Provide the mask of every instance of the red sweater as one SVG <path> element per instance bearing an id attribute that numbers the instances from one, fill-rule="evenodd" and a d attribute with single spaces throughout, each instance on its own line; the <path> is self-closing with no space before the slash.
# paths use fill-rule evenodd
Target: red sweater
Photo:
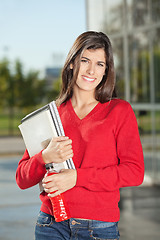
<path id="1" fill-rule="evenodd" d="M 59 111 L 66 136 L 69 136 L 72 141 L 74 155 L 73 160 L 77 170 L 77 182 L 75 187 L 69 190 L 64 193 L 65 198 L 70 210 L 71 217 L 78 218 L 90 219 L 113 222 L 111 221 L 118 221 L 120 217 L 118 203 L 120 199 L 119 189 L 123 187 L 135 186 L 139 185 L 143 182 L 144 172 L 144 165 L 142 148 L 140 140 L 136 118 L 132 109 L 129 103 L 123 100 L 118 99 L 114 99 L 109 102 L 103 104 L 99 103 L 86 117 L 80 120 L 74 111 L 70 99 L 66 104 L 62 104 L 59 108 Z M 26 150 L 21 160 L 20 160 L 16 174 L 17 183 L 20 188 L 25 189 L 33 186 L 40 182 L 45 173 L 45 164 L 42 158 L 41 152 L 30 158 Z M 42 202 L 41 210 L 49 214 L 53 214 L 50 201 L 46 193 L 44 192 L 39 195 Z"/>

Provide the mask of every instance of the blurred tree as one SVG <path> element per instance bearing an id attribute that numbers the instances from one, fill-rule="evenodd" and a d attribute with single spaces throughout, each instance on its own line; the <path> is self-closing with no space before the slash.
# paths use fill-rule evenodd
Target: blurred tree
<path id="1" fill-rule="evenodd" d="M 1 108 L 5 103 L 5 101 L 7 90 L 8 92 L 9 83 L 11 79 L 11 75 L 9 67 L 9 62 L 6 58 L 4 59 L 0 62 L 0 99 L 1 99 L 0 104 Z M 6 81 L 6 79 L 9 79 L 9 81 Z"/>
<path id="2" fill-rule="evenodd" d="M 25 77 L 23 73 L 23 66 L 21 62 L 19 61 L 21 60 L 16 60 L 14 67 L 14 72 L 13 76 L 15 85 L 14 85 L 16 94 L 15 92 L 16 97 L 15 104 L 17 107 L 21 107 L 23 106 L 22 101 L 23 103 L 23 97 L 24 87 Z"/>
<path id="3" fill-rule="evenodd" d="M 60 92 L 61 86 L 61 76 L 59 76 L 59 78 L 55 81 L 53 83 L 53 88 L 47 91 L 48 102 L 49 101 L 50 102 L 56 99 L 58 96 Z"/>
<path id="4" fill-rule="evenodd" d="M 18 59 L 15 64 L 15 71 L 14 75 L 16 90 L 16 107 L 18 107 L 22 109 L 30 108 L 39 104 L 44 101 L 45 95 L 45 81 L 44 79 L 40 79 L 38 71 L 30 71 L 24 75 L 23 71 L 23 67 L 20 61 Z"/>
<path id="5" fill-rule="evenodd" d="M 14 110 L 15 98 L 14 83 L 14 79 L 11 73 L 10 69 L 10 65 L 9 61 L 5 58 L 0 63 L 0 87 L 1 85 L 0 92 L 0 99 L 1 99 L 0 103 L 1 107 L 5 107 L 9 109 L 9 134 L 13 135 L 13 128 Z"/>
<path id="6" fill-rule="evenodd" d="M 34 107 L 43 102 L 45 98 L 45 81 L 40 79 L 39 78 L 39 72 L 37 71 L 30 71 L 27 74 L 23 83 L 23 87 L 21 99 L 21 103 L 20 107 L 25 108 L 29 108 Z"/>
<path id="7" fill-rule="evenodd" d="M 16 60 L 15 65 L 14 63 L 13 67 L 11 71 L 10 62 L 6 59 L 4 59 L 0 61 L 0 100 L 1 98 L 0 105 L 1 109 L 3 109 L 8 110 L 9 114 L 9 122 L 8 131 L 10 135 L 13 135 L 15 111 L 15 109 L 24 110 L 28 109 L 29 112 L 32 106 L 33 107 L 42 103 L 46 97 L 45 82 L 45 80 L 40 78 L 39 76 L 39 72 L 37 71 L 29 71 L 29 73 L 25 74 L 24 74 L 23 70 L 23 66 L 20 60 Z"/>

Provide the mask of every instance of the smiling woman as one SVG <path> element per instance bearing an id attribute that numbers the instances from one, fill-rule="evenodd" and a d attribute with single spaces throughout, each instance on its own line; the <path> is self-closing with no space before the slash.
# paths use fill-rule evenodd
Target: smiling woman
<path id="1" fill-rule="evenodd" d="M 44 190 L 39 196 L 42 202 L 41 211 L 38 217 L 35 233 L 36 240 L 53 239 L 64 239 L 68 240 L 73 239 L 83 240 L 87 239 L 119 239 L 118 222 L 120 218 L 120 213 L 118 205 L 120 198 L 120 194 L 119 189 L 123 187 L 136 186 L 142 184 L 144 173 L 144 165 L 142 148 L 139 135 L 137 122 L 133 111 L 129 103 L 123 100 L 116 98 L 114 94 L 115 86 L 115 75 L 111 43 L 109 39 L 105 34 L 91 31 L 80 34 L 74 43 L 67 57 L 62 73 L 62 89 L 59 97 L 56 102 L 65 133 L 67 137 L 61 137 L 53 138 L 48 146 L 41 152 L 30 158 L 27 149 L 19 165 L 17 171 L 17 182 L 22 189 L 27 188 L 39 183 L 42 179 Z M 54 218 L 54 214 L 49 197 L 55 197 L 62 192 L 70 211 L 71 218 L 66 221 L 57 223 Z M 76 169 L 64 169 L 60 173 L 49 176 L 45 176 L 45 163 L 59 163 L 68 159 L 68 156 L 73 158 Z"/>

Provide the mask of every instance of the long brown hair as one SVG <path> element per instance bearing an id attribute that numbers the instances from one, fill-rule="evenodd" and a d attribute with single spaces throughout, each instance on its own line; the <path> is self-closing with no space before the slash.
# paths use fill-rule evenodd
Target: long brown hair
<path id="1" fill-rule="evenodd" d="M 115 90 L 115 76 L 113 56 L 111 43 L 109 39 L 104 33 L 100 32 L 91 31 L 87 31 L 78 36 L 68 54 L 66 61 L 62 70 L 62 86 L 60 94 L 57 100 L 57 104 L 60 105 L 60 104 L 65 102 L 71 98 L 73 94 L 73 87 L 77 78 L 80 66 L 80 60 L 84 50 L 89 49 L 100 49 L 100 48 L 104 49 L 106 57 L 106 67 L 105 74 L 102 79 L 102 80 L 96 88 L 95 93 L 95 98 L 102 103 L 106 102 L 116 95 Z M 74 71 L 69 67 L 74 64 Z"/>

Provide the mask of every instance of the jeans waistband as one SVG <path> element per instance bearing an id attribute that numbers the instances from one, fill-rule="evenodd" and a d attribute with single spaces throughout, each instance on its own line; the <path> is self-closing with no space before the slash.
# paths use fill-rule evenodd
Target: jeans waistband
<path id="1" fill-rule="evenodd" d="M 74 218 L 70 218 L 72 219 L 69 219 L 69 224 L 71 228 L 78 228 L 76 227 L 81 228 L 103 228 L 110 227 L 114 225 L 118 225 L 118 222 L 108 222 L 93 220 L 87 220 Z"/>

